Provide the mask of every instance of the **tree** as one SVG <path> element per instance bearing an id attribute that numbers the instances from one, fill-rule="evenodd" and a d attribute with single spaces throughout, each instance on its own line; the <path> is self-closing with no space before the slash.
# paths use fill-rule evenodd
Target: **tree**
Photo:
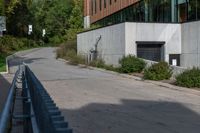
<path id="1" fill-rule="evenodd" d="M 5 1 L 4 0 L 0 0 L 0 16 L 3 16 L 5 13 Z"/>
<path id="2" fill-rule="evenodd" d="M 69 19 L 69 29 L 67 31 L 66 35 L 67 40 L 74 40 L 76 38 L 76 34 L 81 31 L 82 31 L 83 27 L 83 12 L 82 14 L 83 8 L 83 1 L 81 0 L 73 0 L 73 9 L 71 15 Z"/>

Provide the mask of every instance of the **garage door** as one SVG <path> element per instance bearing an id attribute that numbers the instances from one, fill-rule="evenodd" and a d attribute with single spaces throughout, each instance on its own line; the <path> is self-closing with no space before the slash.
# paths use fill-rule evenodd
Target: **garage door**
<path id="1" fill-rule="evenodd" d="M 137 55 L 140 59 L 141 58 L 154 61 L 161 61 L 163 59 L 162 56 L 162 47 L 163 43 L 158 44 L 160 43 L 137 43 Z"/>

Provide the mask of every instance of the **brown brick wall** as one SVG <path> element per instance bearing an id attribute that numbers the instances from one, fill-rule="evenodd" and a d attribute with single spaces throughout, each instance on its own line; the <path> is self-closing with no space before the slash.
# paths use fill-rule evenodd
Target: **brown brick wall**
<path id="1" fill-rule="evenodd" d="M 84 0 L 84 15 L 87 16 L 89 15 L 91 18 L 91 23 L 93 23 L 99 20 L 116 12 L 122 9 L 139 1 L 140 0 L 116 0 L 116 3 L 115 0 L 112 0 L 112 5 L 110 5 L 110 0 L 105 0 L 107 1 L 106 8 L 104 8 L 104 0 L 101 0 L 102 2 L 102 9 L 100 12 L 100 5 L 99 7 L 100 1 L 100 0 L 96 0 L 97 6 L 96 5 L 97 11 L 97 13 L 92 14 L 91 3 L 92 3 L 91 1 L 93 0 Z M 93 1 L 93 5 L 95 5 L 94 3 Z M 93 9 L 95 9 L 94 7 Z"/>
<path id="2" fill-rule="evenodd" d="M 84 16 L 89 16 L 90 14 L 90 9 L 89 7 L 90 3 L 89 5 L 90 1 L 91 0 L 84 0 Z"/>

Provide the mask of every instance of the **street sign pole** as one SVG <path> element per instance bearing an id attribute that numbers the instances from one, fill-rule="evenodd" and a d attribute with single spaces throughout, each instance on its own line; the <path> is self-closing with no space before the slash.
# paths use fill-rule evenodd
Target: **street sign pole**
<path id="1" fill-rule="evenodd" d="M 32 33 L 33 29 L 33 26 L 32 25 L 28 25 L 28 44 L 30 49 L 30 37 Z"/>
<path id="2" fill-rule="evenodd" d="M 6 20 L 5 16 L 0 16 L 0 37 L 4 36 L 3 35 L 3 31 L 6 31 Z"/>

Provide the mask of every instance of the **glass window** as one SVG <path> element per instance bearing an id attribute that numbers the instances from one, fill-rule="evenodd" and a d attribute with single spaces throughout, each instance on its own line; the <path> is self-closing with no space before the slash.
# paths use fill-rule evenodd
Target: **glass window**
<path id="1" fill-rule="evenodd" d="M 199 20 L 200 18 L 200 0 L 140 0 L 140 1 L 133 5 L 126 8 L 107 17 L 102 19 L 101 22 L 104 26 L 110 24 L 114 24 L 127 21 L 140 22 L 183 22 L 191 20 Z M 110 2 L 107 0 L 103 0 L 105 9 L 106 7 L 106 2 Z M 93 4 L 94 6 L 94 1 Z"/>
<path id="2" fill-rule="evenodd" d="M 102 9 L 102 0 L 99 0 L 99 8 L 101 12 Z"/>
<path id="3" fill-rule="evenodd" d="M 106 4 L 107 0 L 104 0 L 104 8 L 106 8 Z"/>
<path id="4" fill-rule="evenodd" d="M 179 11 L 177 11 L 178 15 L 178 22 L 184 22 L 188 20 L 188 7 L 187 9 L 188 5 L 186 1 L 187 0 L 178 0 L 177 10 Z"/>
<path id="5" fill-rule="evenodd" d="M 198 0 L 197 1 L 197 19 L 200 20 L 200 1 Z"/>

